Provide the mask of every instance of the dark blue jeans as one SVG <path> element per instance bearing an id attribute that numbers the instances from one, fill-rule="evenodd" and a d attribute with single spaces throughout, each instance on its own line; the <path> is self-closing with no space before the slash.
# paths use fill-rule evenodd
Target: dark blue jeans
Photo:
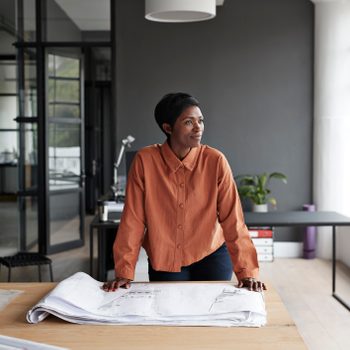
<path id="1" fill-rule="evenodd" d="M 207 281 L 222 280 L 229 281 L 232 277 L 232 263 L 225 243 L 221 247 L 211 254 L 201 260 L 190 265 L 181 268 L 181 272 L 176 272 L 156 271 L 152 267 L 148 259 L 148 269 L 149 279 L 151 282 L 162 281 Z"/>

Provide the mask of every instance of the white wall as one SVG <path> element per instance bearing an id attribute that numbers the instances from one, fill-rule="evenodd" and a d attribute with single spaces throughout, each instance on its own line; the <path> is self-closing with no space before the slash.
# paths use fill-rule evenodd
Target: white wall
<path id="1" fill-rule="evenodd" d="M 315 98 L 314 111 L 314 197 L 318 210 L 327 210 L 336 211 L 350 217 L 350 183 L 349 179 L 350 169 L 350 74 L 350 1 L 315 1 L 315 77 L 314 94 Z M 323 228 L 319 230 L 317 250 L 317 256 L 324 258 L 331 258 L 331 229 Z M 338 257 L 350 266 L 350 256 L 348 252 L 350 245 L 350 228 L 343 228 L 339 231 L 349 233 L 338 235 Z"/>

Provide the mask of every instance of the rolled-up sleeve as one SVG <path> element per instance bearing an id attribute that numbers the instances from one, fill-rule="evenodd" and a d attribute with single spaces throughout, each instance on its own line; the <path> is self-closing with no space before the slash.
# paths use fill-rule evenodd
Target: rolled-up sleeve
<path id="1" fill-rule="evenodd" d="M 226 242 L 231 258 L 233 264 L 233 268 L 238 280 L 248 277 L 258 277 L 259 268 L 256 250 L 244 221 L 244 217 L 240 200 L 235 182 L 232 173 L 231 169 L 225 157 L 223 155 L 219 158 L 217 167 L 218 175 L 218 197 L 217 202 L 219 223 L 221 224 Z"/>

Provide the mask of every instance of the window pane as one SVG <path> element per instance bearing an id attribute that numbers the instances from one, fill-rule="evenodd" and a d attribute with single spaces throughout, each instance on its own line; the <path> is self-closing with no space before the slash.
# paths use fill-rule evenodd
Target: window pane
<path id="1" fill-rule="evenodd" d="M 16 195 L 18 188 L 18 169 L 16 164 L 7 163 L 4 163 L 0 164 L 0 193 L 3 194 L 12 195 Z"/>
<path id="2" fill-rule="evenodd" d="M 80 197 L 81 196 L 79 192 L 69 192 L 71 193 L 57 194 L 51 194 L 50 197 L 50 244 L 53 245 L 80 239 L 80 208 L 81 204 Z"/>
<path id="3" fill-rule="evenodd" d="M 36 197 L 24 197 L 25 213 L 26 236 L 26 246 L 28 250 L 38 251 L 38 245 L 37 247 L 38 239 L 38 201 Z"/>
<path id="4" fill-rule="evenodd" d="M 18 156 L 18 132 L 16 131 L 6 131 L 0 130 L 0 164 L 17 164 Z"/>
<path id="5" fill-rule="evenodd" d="M 56 190 L 72 188 L 78 188 L 79 184 L 81 169 L 80 129 L 80 125 L 73 124 L 53 123 L 49 123 L 49 164 L 50 190 Z"/>
<path id="6" fill-rule="evenodd" d="M 55 104 L 51 104 L 49 107 L 49 115 L 50 117 L 71 118 L 80 118 L 80 106 L 76 105 Z"/>
<path id="7" fill-rule="evenodd" d="M 26 189 L 32 188 L 34 189 L 38 187 L 37 166 L 38 159 L 37 155 L 38 153 L 37 130 L 37 124 L 26 124 L 24 134 L 24 143 L 25 147 L 24 152 L 25 152 L 24 157 L 24 177 L 25 175 L 24 185 Z"/>
<path id="8" fill-rule="evenodd" d="M 17 97 L 15 96 L 1 96 L 0 94 L 0 129 L 16 129 L 18 124 L 14 121 L 14 117 L 15 119 L 17 115 Z"/>
<path id="9" fill-rule="evenodd" d="M 18 225 L 19 219 L 18 206 L 16 197 L 13 193 L 12 195 L 2 193 L 0 196 L 0 223 L 1 221 L 0 230 L 0 256 L 5 256 L 14 254 L 18 251 L 19 243 L 19 229 Z M 0 166 L 0 172 L 2 177 L 4 171 L 3 167 Z"/>
<path id="10" fill-rule="evenodd" d="M 23 3 L 23 29 L 24 31 L 22 35 L 24 41 L 28 41 L 28 42 L 37 40 L 36 39 L 36 15 L 35 11 L 36 7 L 36 0 L 24 0 Z M 18 12 L 15 17 L 18 18 Z M 18 6 L 17 9 L 18 11 Z"/>
<path id="11" fill-rule="evenodd" d="M 80 100 L 80 81 L 63 80 L 49 79 L 49 92 L 48 90 L 49 98 L 49 103 L 56 102 L 74 102 L 78 103 Z"/>
<path id="12" fill-rule="evenodd" d="M 20 98 L 20 104 L 19 115 L 26 117 L 37 117 L 37 97 L 36 74 L 36 49 L 31 49 L 26 51 L 23 58 L 25 62 L 22 62 L 18 57 L 18 64 L 24 66 L 24 79 L 23 86 L 19 86 Z"/>
<path id="13" fill-rule="evenodd" d="M 17 94 L 16 63 L 15 61 L 7 61 L 3 60 L 5 61 L 0 61 L 0 94 L 6 93 L 7 94 Z"/>
<path id="14" fill-rule="evenodd" d="M 74 77 L 79 78 L 80 74 L 79 60 L 75 58 L 72 58 L 60 56 L 55 56 L 55 68 L 56 74 L 54 74 L 58 77 Z"/>
<path id="15" fill-rule="evenodd" d="M 49 54 L 49 77 L 60 77 L 79 78 L 80 74 L 80 63 L 79 59 L 75 58 L 67 57 L 59 55 Z"/>
<path id="16" fill-rule="evenodd" d="M 70 147 L 79 147 L 80 143 L 80 125 L 76 124 L 60 123 L 49 123 L 49 147 L 55 148 Z"/>

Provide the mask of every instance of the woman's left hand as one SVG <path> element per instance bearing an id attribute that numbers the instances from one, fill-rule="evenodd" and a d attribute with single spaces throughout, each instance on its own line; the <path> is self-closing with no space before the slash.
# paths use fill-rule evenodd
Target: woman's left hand
<path id="1" fill-rule="evenodd" d="M 242 287 L 246 288 L 251 291 L 262 292 L 263 290 L 267 290 L 267 289 L 264 283 L 255 279 L 256 278 L 252 278 L 248 277 L 250 278 L 244 278 L 239 281 L 238 288 L 242 288 Z"/>

